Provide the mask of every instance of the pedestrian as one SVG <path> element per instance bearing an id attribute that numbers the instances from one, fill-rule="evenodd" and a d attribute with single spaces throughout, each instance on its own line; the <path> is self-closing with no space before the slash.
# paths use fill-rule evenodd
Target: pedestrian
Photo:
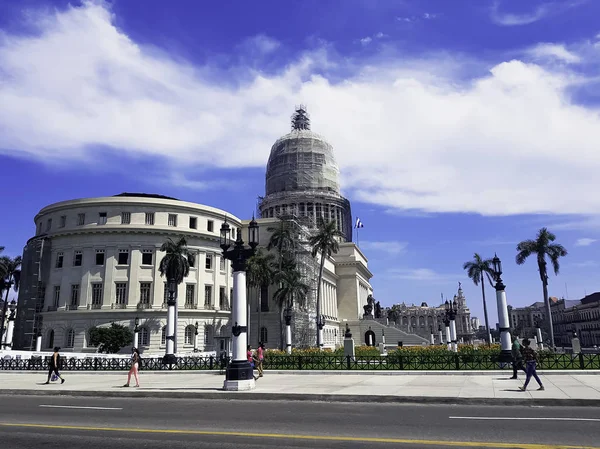
<path id="1" fill-rule="evenodd" d="M 139 387 L 139 379 L 138 372 L 139 368 L 140 356 L 139 352 L 137 348 L 133 347 L 131 357 L 131 366 L 128 375 L 127 383 L 123 387 L 129 387 L 132 373 L 136 382 L 135 387 Z"/>
<path id="2" fill-rule="evenodd" d="M 522 346 L 520 344 L 517 336 L 513 336 L 513 341 L 511 350 L 512 358 L 513 376 L 509 379 L 517 379 L 517 374 L 518 370 L 521 370 L 527 374 L 527 372 L 523 364 Z"/>
<path id="3" fill-rule="evenodd" d="M 61 379 L 61 384 L 65 383 L 65 379 L 60 375 L 59 371 L 61 368 L 61 360 L 59 352 L 61 348 L 57 347 L 54 347 L 54 352 L 49 361 L 48 365 L 49 371 L 47 380 L 44 384 L 49 384 L 53 376 L 53 375 Z"/>
<path id="4" fill-rule="evenodd" d="M 253 371 L 254 371 L 256 364 L 256 357 L 252 350 L 251 345 L 248 345 L 247 348 L 247 359 L 251 366 Z M 257 380 L 258 378 L 253 374 L 254 379 Z"/>
<path id="5" fill-rule="evenodd" d="M 263 377 L 263 364 L 265 348 L 263 343 L 261 342 L 260 341 L 257 351 L 257 361 L 258 377 Z"/>
<path id="6" fill-rule="evenodd" d="M 526 379 L 524 385 L 518 388 L 525 392 L 530 381 L 532 376 L 533 376 L 539 385 L 538 391 L 543 391 L 544 387 L 536 372 L 537 358 L 537 354 L 535 350 L 530 347 L 530 340 L 526 338 L 523 341 L 523 347 L 522 351 L 523 357 L 525 361 L 526 367 Z"/>

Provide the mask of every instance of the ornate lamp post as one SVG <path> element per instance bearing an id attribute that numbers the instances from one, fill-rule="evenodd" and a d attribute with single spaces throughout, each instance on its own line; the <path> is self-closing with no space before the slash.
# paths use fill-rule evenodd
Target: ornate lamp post
<path id="1" fill-rule="evenodd" d="M 232 361 L 227 367 L 224 390 L 249 390 L 255 388 L 255 383 L 252 367 L 246 358 L 247 332 L 248 334 L 247 319 L 246 276 L 246 261 L 255 253 L 259 240 L 259 228 L 257 223 L 253 218 L 249 224 L 248 231 L 248 239 L 249 249 L 244 246 L 240 230 L 237 233 L 237 238 L 232 249 L 230 227 L 225 221 L 221 227 L 220 234 L 220 245 L 223 251 L 223 258 L 232 261 L 233 273 L 233 284 L 232 319 L 233 348 Z"/>
<path id="2" fill-rule="evenodd" d="M 458 309 L 458 305 L 456 301 L 452 301 L 448 302 L 446 299 L 445 305 L 447 320 L 449 321 L 450 339 L 451 343 L 450 347 L 453 352 L 457 352 L 457 341 L 456 324 L 455 320 Z"/>
<path id="3" fill-rule="evenodd" d="M 502 272 L 501 260 L 499 259 L 496 254 L 492 260 L 492 266 L 493 276 L 496 283 L 495 287 L 498 313 L 501 347 L 500 362 L 509 362 L 512 360 L 511 349 L 511 340 L 509 318 L 505 290 L 505 286 L 501 278 Z"/>
<path id="4" fill-rule="evenodd" d="M 534 322 L 536 330 L 536 334 L 538 346 L 538 350 L 544 350 L 542 336 L 539 319 L 535 319 Z"/>
<path id="5" fill-rule="evenodd" d="M 198 352 L 198 346 L 199 324 L 197 320 L 194 325 L 195 330 L 194 335 L 194 352 Z"/>
<path id="6" fill-rule="evenodd" d="M 14 324 L 16 312 L 16 308 L 17 304 L 14 298 L 10 303 L 8 307 L 10 311 L 10 316 L 8 317 L 8 321 L 5 340 L 4 345 L 5 350 L 12 350 L 12 343 L 14 331 Z"/>
<path id="7" fill-rule="evenodd" d="M 441 327 L 441 325 L 438 325 L 439 344 L 442 345 L 443 343 L 443 335 Z"/>
<path id="8" fill-rule="evenodd" d="M 318 315 L 316 320 L 318 331 L 318 341 L 319 349 L 323 349 L 323 336 L 324 330 L 325 320 L 323 315 Z"/>
<path id="9" fill-rule="evenodd" d="M 168 279 L 168 297 L 167 304 L 168 310 L 167 315 L 166 350 L 165 356 L 163 358 L 163 364 L 171 365 L 176 364 L 177 360 L 175 354 L 175 324 L 177 289 L 177 285 L 175 279 Z"/>
<path id="10" fill-rule="evenodd" d="M 449 318 L 448 311 L 448 302 L 446 299 L 445 305 L 446 311 L 444 316 L 443 321 L 445 328 L 446 339 L 447 349 L 449 352 L 452 349 L 451 344 L 450 320 Z"/>
<path id="11" fill-rule="evenodd" d="M 287 354 L 291 354 L 292 345 L 291 322 L 293 317 L 292 310 L 292 309 L 289 305 L 285 310 L 285 316 L 284 314 L 286 329 L 286 352 Z"/>
<path id="12" fill-rule="evenodd" d="M 430 343 L 431 345 L 435 345 L 435 338 L 433 328 L 433 326 L 430 326 Z"/>
<path id="13" fill-rule="evenodd" d="M 137 348 L 139 344 L 139 317 L 135 317 L 134 324 L 135 322 L 134 332 L 133 347 Z"/>

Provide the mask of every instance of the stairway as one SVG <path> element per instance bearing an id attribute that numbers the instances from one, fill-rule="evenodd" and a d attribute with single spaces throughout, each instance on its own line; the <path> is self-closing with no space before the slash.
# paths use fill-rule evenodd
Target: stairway
<path id="1" fill-rule="evenodd" d="M 366 344 L 365 338 L 365 334 L 370 328 L 375 334 L 375 346 L 382 342 L 382 336 L 385 332 L 386 347 L 397 347 L 400 341 L 405 346 L 425 346 L 430 345 L 430 341 L 415 334 L 407 333 L 393 326 L 389 326 L 372 319 L 365 319 L 361 320 L 347 321 L 354 340 L 357 346 Z M 343 324 L 342 330 L 345 331 L 345 322 Z"/>

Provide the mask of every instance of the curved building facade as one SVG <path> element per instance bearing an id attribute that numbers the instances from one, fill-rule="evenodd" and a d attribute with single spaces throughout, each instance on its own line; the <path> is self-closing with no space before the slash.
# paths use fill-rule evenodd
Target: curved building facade
<path id="1" fill-rule="evenodd" d="M 267 166 L 266 175 L 265 195 L 259 206 L 261 218 L 281 218 L 294 217 L 311 229 L 317 228 L 319 218 L 337 223 L 338 230 L 342 232 L 346 241 L 352 241 L 352 215 L 349 201 L 340 194 L 339 169 L 334 156 L 333 147 L 321 136 L 310 130 L 310 120 L 305 108 L 300 105 L 292 117 L 292 129 L 290 133 L 280 138 L 273 144 Z"/>
<path id="2" fill-rule="evenodd" d="M 35 335 L 41 331 L 43 350 L 59 345 L 64 351 L 95 352 L 96 348 L 89 345 L 89 328 L 116 322 L 134 329 L 135 318 L 139 318 L 139 346 L 142 350 L 156 352 L 164 350 L 167 313 L 165 278 L 160 276 L 158 268 L 164 254 L 159 249 L 167 238 L 186 237 L 189 251 L 196 257 L 190 272 L 178 289 L 177 351 L 182 352 L 192 351 L 196 342 L 197 350 L 215 350 L 215 336 L 228 335 L 226 329 L 230 314 L 230 299 L 233 285 L 231 267 L 222 257 L 219 245 L 219 231 L 224 218 L 235 230 L 242 227 L 242 221 L 220 209 L 156 195 L 122 194 L 117 196 L 66 201 L 44 207 L 35 217 L 36 235 L 29 240 L 24 250 L 22 281 L 19 297 L 19 308 L 15 348 L 35 349 Z M 194 336 L 198 322 L 198 339 Z"/>

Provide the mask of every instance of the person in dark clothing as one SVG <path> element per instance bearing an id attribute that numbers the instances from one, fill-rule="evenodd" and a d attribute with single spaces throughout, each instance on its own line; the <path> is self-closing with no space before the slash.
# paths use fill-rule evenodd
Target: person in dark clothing
<path id="1" fill-rule="evenodd" d="M 509 379 L 517 379 L 517 373 L 519 369 L 523 371 L 526 375 L 528 373 L 523 365 L 523 356 L 521 352 L 522 345 L 519 342 L 517 335 L 513 337 L 512 350 L 511 348 L 512 358 L 513 376 Z"/>
<path id="2" fill-rule="evenodd" d="M 526 365 L 526 374 L 527 372 L 526 380 L 523 386 L 518 388 L 525 392 L 530 381 L 532 376 L 533 376 L 539 385 L 538 390 L 543 391 L 544 387 L 536 372 L 537 356 L 536 351 L 531 348 L 529 339 L 525 339 L 523 342 L 523 347 L 522 352 Z"/>
<path id="3" fill-rule="evenodd" d="M 59 370 L 61 367 L 61 361 L 59 352 L 60 348 L 55 346 L 53 355 L 52 355 L 48 365 L 49 371 L 47 381 L 45 384 L 49 384 L 53 373 L 54 374 L 61 379 L 61 384 L 65 383 L 65 379 L 60 375 Z"/>

